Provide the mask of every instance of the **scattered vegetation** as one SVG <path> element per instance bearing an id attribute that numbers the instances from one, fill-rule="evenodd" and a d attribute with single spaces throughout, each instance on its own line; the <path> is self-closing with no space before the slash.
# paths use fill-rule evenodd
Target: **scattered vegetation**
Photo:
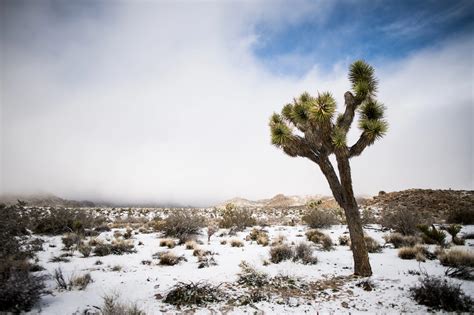
<path id="1" fill-rule="evenodd" d="M 231 239 L 229 242 L 232 248 L 233 247 L 243 247 L 244 245 L 244 244 L 241 240 L 237 239 L 233 238 L 235 239 Z"/>
<path id="2" fill-rule="evenodd" d="M 418 303 L 437 310 L 442 310 L 450 312 L 469 312 L 473 311 L 473 300 L 461 290 L 460 285 L 448 282 L 446 279 L 430 276 L 425 274 L 420 279 L 420 283 L 416 286 L 409 289 L 412 296 Z"/>
<path id="3" fill-rule="evenodd" d="M 417 245 L 413 247 L 403 247 L 399 249 L 398 254 L 399 258 L 407 260 L 415 259 L 418 261 L 424 261 L 427 259 L 431 260 L 436 258 L 436 256 L 423 246 L 419 245 Z"/>
<path id="4" fill-rule="evenodd" d="M 323 250 L 328 251 L 333 249 L 333 243 L 331 238 L 326 234 L 315 229 L 313 229 L 306 232 L 307 239 L 312 242 L 321 246 Z"/>
<path id="5" fill-rule="evenodd" d="M 368 252 L 371 253 L 378 253 L 382 252 L 382 247 L 376 240 L 371 237 L 366 235 L 364 238 Z"/>
<path id="6" fill-rule="evenodd" d="M 282 245 L 277 245 L 270 248 L 270 261 L 273 263 L 279 263 L 282 261 L 289 260 L 293 258 L 294 254 L 293 250 L 289 245 L 285 244 L 280 244 Z"/>
<path id="7" fill-rule="evenodd" d="M 422 241 L 419 237 L 411 235 L 405 235 L 395 232 L 397 233 L 391 233 L 383 237 L 387 243 L 391 243 L 393 244 L 395 248 L 408 247 L 412 247 L 418 244 Z"/>
<path id="8" fill-rule="evenodd" d="M 338 242 L 340 246 L 348 246 L 350 243 L 350 239 L 349 235 L 342 235 L 338 238 Z"/>
<path id="9" fill-rule="evenodd" d="M 218 302 L 222 300 L 221 296 L 222 294 L 219 288 L 219 286 L 215 286 L 207 283 L 201 282 L 196 283 L 192 282 L 187 283 L 179 282 L 168 292 L 163 302 L 178 306 L 191 306 L 195 305 L 200 306 L 204 305 L 208 303 Z"/>
<path id="10" fill-rule="evenodd" d="M 78 246 L 80 243 L 82 239 L 83 238 L 76 233 L 68 233 L 64 236 L 62 237 L 62 241 L 64 245 L 64 249 L 69 250 L 74 246 Z"/>
<path id="11" fill-rule="evenodd" d="M 472 201 L 470 202 L 471 206 L 464 207 L 451 210 L 448 214 L 446 218 L 446 222 L 449 223 L 458 224 L 469 225 L 474 224 L 474 210 L 472 207 Z"/>
<path id="12" fill-rule="evenodd" d="M 190 250 L 194 250 L 198 248 L 198 247 L 197 243 L 193 240 L 189 241 L 188 240 L 185 244 L 185 249 Z"/>
<path id="13" fill-rule="evenodd" d="M 251 210 L 242 208 L 237 208 L 232 204 L 227 204 L 225 208 L 221 214 L 221 219 L 219 223 L 221 228 L 233 228 L 237 231 L 241 231 L 248 227 L 255 225 L 256 221 Z"/>
<path id="14" fill-rule="evenodd" d="M 438 256 L 440 261 L 443 266 L 456 267 L 474 267 L 474 253 L 471 251 L 453 248 L 453 249 L 442 251 Z"/>
<path id="15" fill-rule="evenodd" d="M 94 217 L 88 212 L 81 209 L 74 209 L 52 208 L 45 212 L 32 212 L 33 217 L 31 218 L 29 226 L 36 233 L 40 234 L 57 235 L 72 232 L 80 234 L 84 234 L 86 228 L 91 228 L 102 225 L 105 219 L 100 217 Z"/>
<path id="16" fill-rule="evenodd" d="M 90 245 L 86 244 L 81 244 L 78 248 L 78 250 L 85 258 L 90 256 L 91 250 L 92 252 L 92 247 Z"/>
<path id="17" fill-rule="evenodd" d="M 113 240 L 112 243 L 104 243 L 98 242 L 93 251 L 96 256 L 106 256 L 111 254 L 116 255 L 121 255 L 127 253 L 135 253 L 136 251 L 134 247 L 133 241 L 127 240 Z"/>
<path id="18" fill-rule="evenodd" d="M 174 253 L 170 252 L 161 252 L 159 256 L 159 264 L 161 265 L 172 266 L 177 264 L 180 262 L 185 260 L 186 259 L 182 256 L 176 256 Z"/>
<path id="19" fill-rule="evenodd" d="M 85 275 L 72 277 L 70 280 L 70 285 L 69 283 L 70 288 L 76 288 L 79 290 L 85 290 L 86 287 L 92 282 L 92 278 L 90 274 L 91 273 L 86 273 Z"/>
<path id="20" fill-rule="evenodd" d="M 250 287 L 261 287 L 269 283 L 269 278 L 267 274 L 263 272 L 258 271 L 253 267 L 246 262 L 247 261 L 243 261 L 238 265 L 241 269 L 240 273 L 238 273 L 238 279 L 237 284 L 244 285 Z"/>
<path id="21" fill-rule="evenodd" d="M 451 236 L 452 238 L 452 243 L 456 245 L 464 245 L 465 243 L 464 239 L 457 237 L 457 234 L 461 231 L 462 227 L 461 225 L 456 224 L 452 224 L 448 226 L 443 226 L 441 227 L 442 229 L 447 231 Z"/>

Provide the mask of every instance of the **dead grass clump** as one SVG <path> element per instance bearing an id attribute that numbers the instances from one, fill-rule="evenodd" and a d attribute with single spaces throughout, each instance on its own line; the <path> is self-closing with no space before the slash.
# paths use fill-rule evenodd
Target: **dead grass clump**
<path id="1" fill-rule="evenodd" d="M 331 238 L 326 234 L 317 230 L 313 229 L 306 232 L 307 239 L 312 242 L 321 246 L 322 249 L 326 251 L 333 249 L 333 243 Z"/>
<path id="2" fill-rule="evenodd" d="M 176 245 L 175 241 L 171 239 L 162 239 L 161 241 L 160 239 L 159 245 L 162 247 L 174 248 Z"/>
<path id="3" fill-rule="evenodd" d="M 118 301 L 119 296 L 115 294 L 113 295 L 107 295 L 103 297 L 103 305 L 100 307 L 101 315 L 145 315 L 147 314 L 138 308 L 137 304 L 124 304 Z"/>
<path id="4" fill-rule="evenodd" d="M 350 239 L 349 235 L 342 235 L 338 238 L 338 242 L 340 246 L 348 246 L 350 243 Z"/>
<path id="5" fill-rule="evenodd" d="M 66 257 L 62 256 L 54 256 L 49 259 L 49 262 L 55 262 L 53 263 L 59 262 L 57 263 L 62 262 L 66 263 L 71 261 L 70 260 L 70 259 Z"/>
<path id="6" fill-rule="evenodd" d="M 194 250 L 198 248 L 198 247 L 197 243 L 193 240 L 189 241 L 188 240 L 185 244 L 185 249 L 188 250 Z"/>
<path id="7" fill-rule="evenodd" d="M 86 274 L 79 276 L 72 277 L 69 284 L 70 288 L 76 288 L 79 290 L 85 290 L 88 285 L 92 282 L 93 282 L 90 273 L 86 273 Z"/>
<path id="8" fill-rule="evenodd" d="M 233 247 L 243 247 L 244 245 L 244 244 L 241 240 L 237 239 L 231 239 L 229 242 L 232 248 Z"/>
<path id="9" fill-rule="evenodd" d="M 384 240 L 388 243 L 392 243 L 393 244 L 395 248 L 408 247 L 412 247 L 418 244 L 422 241 L 419 237 L 410 235 L 405 236 L 405 235 L 395 232 L 397 233 L 392 233 L 383 236 Z"/>
<path id="10" fill-rule="evenodd" d="M 159 263 L 160 265 L 173 266 L 186 259 L 182 256 L 176 256 L 174 253 L 170 252 L 164 252 L 159 255 Z"/>
<path id="11" fill-rule="evenodd" d="M 270 248 L 270 261 L 273 263 L 279 263 L 282 261 L 288 260 L 293 258 L 294 254 L 293 250 L 289 245 L 285 244 L 280 244 L 282 245 L 277 245 Z"/>
<path id="12" fill-rule="evenodd" d="M 263 234 L 265 235 L 260 235 L 257 239 L 257 244 L 264 246 L 268 246 L 269 242 L 269 238 L 267 234 Z"/>
<path id="13" fill-rule="evenodd" d="M 106 256 L 112 254 L 117 255 L 121 255 L 125 253 L 135 253 L 136 251 L 134 247 L 133 241 L 127 240 L 113 240 L 110 244 L 99 242 L 97 244 L 94 248 L 93 251 L 96 256 Z"/>
<path id="14" fill-rule="evenodd" d="M 456 267 L 474 267 L 474 253 L 466 250 L 458 249 L 452 249 L 441 252 L 438 257 L 440 261 L 443 266 Z"/>
<path id="15" fill-rule="evenodd" d="M 198 305 L 196 306 L 204 305 L 208 303 L 218 302 L 222 300 L 221 296 L 222 294 L 219 288 L 219 286 L 215 286 L 207 283 L 200 282 L 196 283 L 192 282 L 187 283 L 179 282 L 168 292 L 164 300 L 165 303 L 171 304 L 177 306 L 187 306 Z"/>
<path id="16" fill-rule="evenodd" d="M 309 244 L 305 243 L 301 242 L 303 243 L 300 243 L 296 246 L 293 260 L 296 261 L 300 261 L 304 264 L 315 264 L 319 261 L 318 260 L 317 258 L 313 256 L 313 250 Z"/>
<path id="17" fill-rule="evenodd" d="M 76 246 L 80 244 L 82 238 L 77 234 L 75 233 L 67 233 L 66 235 L 62 237 L 62 241 L 64 245 L 64 249 L 68 250 L 72 248 L 70 247 Z"/>
<path id="18" fill-rule="evenodd" d="M 283 235 L 279 234 L 278 236 L 274 237 L 272 241 L 271 246 L 282 245 L 286 241 L 286 237 Z"/>
<path id="19" fill-rule="evenodd" d="M 414 259 L 418 261 L 425 261 L 426 259 L 430 259 L 430 260 L 434 259 L 435 255 L 431 253 L 428 249 L 423 246 L 419 245 L 417 245 L 413 247 L 404 247 L 400 248 L 398 254 L 399 258 L 407 260 Z"/>

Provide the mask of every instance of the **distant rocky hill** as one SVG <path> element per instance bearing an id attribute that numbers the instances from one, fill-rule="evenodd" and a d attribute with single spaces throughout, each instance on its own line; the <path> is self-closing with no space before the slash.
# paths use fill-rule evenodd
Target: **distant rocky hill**
<path id="1" fill-rule="evenodd" d="M 64 207 L 68 208 L 87 207 L 92 207 L 96 206 L 94 202 L 88 201 L 83 201 L 69 200 L 58 197 L 54 195 L 48 194 L 42 194 L 40 195 L 4 195 L 0 196 L 0 202 L 7 205 L 16 204 L 20 200 L 26 202 L 28 206 L 33 206 L 44 207 L 48 206 L 55 207 Z"/>
<path id="2" fill-rule="evenodd" d="M 377 196 L 365 200 L 364 206 L 377 208 L 383 211 L 391 211 L 399 207 L 403 207 L 412 211 L 422 216 L 428 216 L 436 218 L 444 218 L 450 213 L 454 211 L 459 211 L 472 216 L 474 211 L 474 191 L 462 190 L 443 190 L 421 189 L 409 189 L 401 191 L 386 193 L 382 192 Z"/>
<path id="3" fill-rule="evenodd" d="M 217 205 L 215 206 L 222 209 L 226 204 L 231 203 L 238 207 L 257 208 L 276 208 L 293 207 L 297 207 L 306 205 L 309 201 L 313 200 L 317 200 L 324 199 L 329 200 L 333 198 L 317 195 L 295 196 L 287 196 L 282 194 L 278 194 L 273 197 L 269 199 L 263 199 L 254 201 L 238 197 L 231 199 Z"/>

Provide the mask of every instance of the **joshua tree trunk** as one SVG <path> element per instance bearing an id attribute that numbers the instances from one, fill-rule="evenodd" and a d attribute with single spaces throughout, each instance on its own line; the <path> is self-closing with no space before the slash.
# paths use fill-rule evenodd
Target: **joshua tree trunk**
<path id="1" fill-rule="evenodd" d="M 315 98 L 305 92 L 297 99 L 283 107 L 281 114 L 274 113 L 271 117 L 269 125 L 271 130 L 272 144 L 283 150 L 286 154 L 292 157 L 303 157 L 309 159 L 318 165 L 325 176 L 335 199 L 340 207 L 344 209 L 350 234 L 354 265 L 354 274 L 362 276 L 368 276 L 372 275 L 359 212 L 352 186 L 350 159 L 361 154 L 366 148 L 385 135 L 388 125 L 384 117 L 385 106 L 375 100 L 375 96 L 378 82 L 374 75 L 374 69 L 363 61 L 356 61 L 350 66 L 349 76 L 355 96 L 349 91 L 344 94 L 345 106 L 345 111 L 335 118 L 336 110 L 336 101 L 329 92 L 319 93 Z M 350 147 L 347 143 L 347 135 L 357 110 L 359 111 L 359 121 L 358 125 L 362 132 L 358 141 Z M 333 153 L 336 157 L 338 172 L 337 174 L 329 158 Z"/>

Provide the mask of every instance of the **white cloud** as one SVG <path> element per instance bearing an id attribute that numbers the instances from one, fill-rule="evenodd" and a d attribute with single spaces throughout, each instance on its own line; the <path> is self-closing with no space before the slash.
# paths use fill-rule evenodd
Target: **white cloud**
<path id="1" fill-rule="evenodd" d="M 189 7 L 183 4 L 162 6 L 147 1 L 135 6 L 127 3 L 96 19 L 85 17 L 61 23 L 61 29 L 51 30 L 53 17 L 43 10 L 33 12 L 37 19 L 26 25 L 39 30 L 28 51 L 12 44 L 4 49 L 2 84 L 2 186 L 5 191 L 47 191 L 73 198 L 96 198 L 130 200 L 161 200 L 200 204 L 211 203 L 237 195 L 258 199 L 280 192 L 295 194 L 330 193 L 326 183 L 316 166 L 305 160 L 289 158 L 269 144 L 268 117 L 302 91 L 332 90 L 340 101 L 348 86 L 345 63 L 338 65 L 329 73 L 321 73 L 317 65 L 302 78 L 274 76 L 253 56 L 251 48 L 258 36 L 253 30 L 254 23 L 263 21 L 279 27 L 312 10 L 294 10 L 289 18 L 283 19 L 289 8 L 278 4 L 269 11 L 262 3 L 241 7 L 234 4 L 218 7 L 213 4 Z M 366 193 L 419 186 L 432 187 L 472 188 L 472 56 L 472 42 L 458 41 L 444 43 L 440 49 L 423 51 L 403 61 L 377 66 L 381 84 L 380 98 L 387 104 L 391 129 L 389 135 L 353 162 L 355 192 Z M 27 20 L 31 13 L 17 17 Z"/>

